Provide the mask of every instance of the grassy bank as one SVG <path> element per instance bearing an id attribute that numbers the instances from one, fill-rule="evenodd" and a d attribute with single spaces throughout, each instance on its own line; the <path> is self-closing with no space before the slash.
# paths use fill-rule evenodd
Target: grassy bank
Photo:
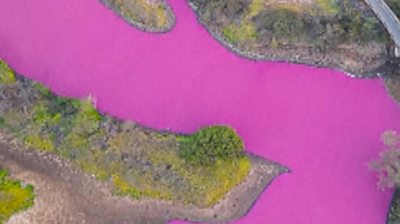
<path id="1" fill-rule="evenodd" d="M 134 199 L 152 198 L 205 207 L 216 203 L 230 190 L 246 177 L 250 169 L 250 161 L 243 152 L 243 143 L 239 136 L 231 129 L 227 127 L 215 127 L 205 128 L 192 135 L 180 135 L 159 132 L 141 127 L 131 122 L 123 122 L 99 113 L 96 109 L 92 99 L 77 100 L 56 96 L 43 86 L 13 74 L 11 79 L 7 78 L 8 82 L 0 82 L 0 128 L 12 134 L 21 142 L 31 149 L 54 153 L 73 162 L 87 173 L 95 175 L 98 179 L 111 182 L 114 186 L 115 193 L 122 195 L 129 195 Z M 3 62 L 0 77 L 10 77 L 11 71 Z"/>

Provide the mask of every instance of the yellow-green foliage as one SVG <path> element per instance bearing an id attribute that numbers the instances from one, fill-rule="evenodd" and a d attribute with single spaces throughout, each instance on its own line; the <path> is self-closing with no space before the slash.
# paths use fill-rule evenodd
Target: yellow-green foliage
<path id="1" fill-rule="evenodd" d="M 101 115 L 97 112 L 96 108 L 93 105 L 92 99 L 88 99 L 80 101 L 77 101 L 78 107 L 78 111 L 75 117 L 74 122 L 74 129 L 73 131 L 82 136 L 86 136 L 91 134 L 95 132 L 99 128 L 100 122 L 102 119 Z"/>
<path id="2" fill-rule="evenodd" d="M 0 84 L 11 84 L 15 82 L 15 77 L 14 72 L 10 69 L 6 63 L 1 60 L 0 61 Z"/>
<path id="3" fill-rule="evenodd" d="M 283 10 L 292 11 L 290 12 L 297 13 L 305 13 L 310 12 L 311 7 L 308 5 L 300 3 L 293 3 L 291 2 L 287 3 L 283 2 L 281 3 L 277 3 L 272 5 L 271 8 L 272 9 L 276 11 Z"/>
<path id="4" fill-rule="evenodd" d="M 168 26 L 168 14 L 165 6 L 163 3 L 159 3 L 146 0 L 130 0 L 128 4 L 127 1 L 110 1 L 114 8 L 119 11 L 124 17 L 134 23 L 138 23 L 148 27 L 149 28 L 160 28 Z"/>
<path id="5" fill-rule="evenodd" d="M 256 37 L 257 33 L 256 33 L 254 25 L 250 23 L 244 23 L 238 26 L 236 25 L 229 25 L 223 28 L 222 32 L 224 36 L 228 41 L 232 43 L 236 43 L 254 39 Z"/>
<path id="6" fill-rule="evenodd" d="M 172 193 L 169 189 L 161 186 L 156 186 L 151 179 L 152 179 L 149 175 L 145 175 L 137 176 L 141 183 L 142 187 L 140 188 L 129 183 L 123 178 L 117 174 L 112 174 L 112 180 L 115 188 L 115 192 L 120 195 L 127 195 L 131 197 L 136 199 L 140 199 L 144 197 L 158 199 L 167 201 L 173 199 Z"/>
<path id="7" fill-rule="evenodd" d="M 172 147 L 167 149 L 154 147 L 146 148 L 143 152 L 151 164 L 155 167 L 169 167 L 170 172 L 182 179 L 182 183 L 176 184 L 166 183 L 160 179 L 154 178 L 155 173 L 147 172 L 131 171 L 127 173 L 122 170 L 116 171 L 112 171 L 108 168 L 108 173 L 113 172 L 112 177 L 113 182 L 116 192 L 121 195 L 130 195 L 131 197 L 139 199 L 143 197 L 157 198 L 157 199 L 178 201 L 185 204 L 193 204 L 203 208 L 214 204 L 220 200 L 223 196 L 235 186 L 244 180 L 250 169 L 250 162 L 247 156 L 234 154 L 224 157 L 218 158 L 211 163 L 193 165 L 180 156 L 178 144 L 176 148 Z M 178 136 L 179 141 L 185 141 L 191 136 L 195 136 L 196 144 L 200 144 L 199 141 L 203 142 L 206 146 L 210 146 L 209 137 L 203 138 L 207 141 L 201 141 L 201 136 L 216 132 L 218 134 L 224 133 L 225 137 L 212 135 L 217 138 L 230 139 L 237 134 L 227 127 L 221 126 L 216 126 L 202 129 L 193 135 L 187 136 Z M 109 142 L 114 152 L 119 152 L 118 148 L 129 144 L 129 139 L 126 133 L 120 133 L 112 138 Z M 229 147 L 224 147 L 220 145 L 222 141 L 215 140 L 214 146 L 219 148 L 219 152 L 225 152 Z M 230 144 L 241 150 L 243 147 L 241 140 L 237 141 L 233 139 L 232 142 L 239 142 Z M 157 138 L 161 141 L 167 141 L 168 138 Z M 227 130 L 221 132 L 220 130 Z M 127 181 L 129 179 L 134 181 Z"/>
<path id="8" fill-rule="evenodd" d="M 23 186 L 19 181 L 10 180 L 8 177 L 8 172 L 5 170 L 0 168 L 0 224 L 5 223 L 12 215 L 16 213 L 24 210 L 32 206 L 34 202 L 34 190 L 32 185 Z"/>
<path id="9" fill-rule="evenodd" d="M 178 153 L 173 151 L 167 151 L 163 150 L 161 151 L 154 151 L 149 154 L 149 158 L 153 164 L 166 164 L 170 165 L 172 170 L 182 176 L 189 187 L 186 191 L 181 191 L 180 193 L 183 197 L 181 200 L 185 203 L 189 203 L 197 205 L 201 207 L 206 207 L 214 204 L 220 200 L 225 194 L 235 186 L 244 180 L 250 170 L 251 166 L 249 159 L 245 155 L 235 159 L 221 160 L 216 161 L 214 164 L 206 166 L 193 166 L 181 159 Z"/>
<path id="10" fill-rule="evenodd" d="M 266 1 L 264 0 L 253 0 L 249 6 L 248 10 L 249 10 L 246 16 L 246 18 L 248 18 L 250 19 L 255 16 L 259 14 L 264 8 Z"/>
<path id="11" fill-rule="evenodd" d="M 119 175 L 115 174 L 112 176 L 113 182 L 113 183 L 116 189 L 116 193 L 122 195 L 128 195 L 132 197 L 137 199 L 141 198 L 141 192 L 136 188 L 132 186 L 128 183 L 122 178 Z"/>
<path id="12" fill-rule="evenodd" d="M 203 193 L 205 199 L 204 204 L 205 206 L 209 206 L 214 204 L 218 202 L 225 194 L 235 186 L 244 180 L 248 173 L 250 169 L 251 164 L 247 157 L 242 157 L 237 160 L 219 160 L 215 166 L 216 167 L 210 167 L 208 171 L 209 175 L 203 175 L 196 179 L 193 184 L 203 183 L 205 187 L 202 193 Z"/>
<path id="13" fill-rule="evenodd" d="M 45 105 L 41 104 L 39 104 L 34 108 L 33 117 L 33 121 L 38 125 L 48 125 L 50 126 L 58 124 L 61 120 L 62 119 L 62 115 L 59 113 L 54 114 L 50 114 L 48 111 L 48 109 Z"/>
<path id="14" fill-rule="evenodd" d="M 53 142 L 49 137 L 41 136 L 35 133 L 34 135 L 27 136 L 24 138 L 24 142 L 27 146 L 28 147 L 38 150 L 45 151 L 49 152 L 54 151 L 55 148 Z"/>
<path id="15" fill-rule="evenodd" d="M 165 26 L 167 22 L 167 18 L 166 11 L 165 7 L 161 4 L 155 4 L 150 2 L 146 0 L 134 0 L 133 2 L 138 6 L 136 7 L 143 9 L 142 12 L 145 12 L 146 16 L 151 18 L 155 19 L 156 23 L 157 26 L 160 27 Z"/>
<path id="16" fill-rule="evenodd" d="M 51 94 L 50 90 L 43 85 L 39 83 L 35 83 L 34 86 L 34 88 L 40 92 L 43 96 L 50 96 Z"/>
<path id="17" fill-rule="evenodd" d="M 322 10 L 325 15 L 334 15 L 338 14 L 340 9 L 339 8 L 337 4 L 337 0 L 315 0 L 315 1 L 320 9 Z"/>

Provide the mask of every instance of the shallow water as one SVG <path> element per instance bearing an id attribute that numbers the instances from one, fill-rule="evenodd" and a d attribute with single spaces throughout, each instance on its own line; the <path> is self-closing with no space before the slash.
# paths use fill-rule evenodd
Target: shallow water
<path id="1" fill-rule="evenodd" d="M 380 80 L 361 80 L 351 79 L 336 71 L 282 63 L 254 62 L 235 56 L 217 43 L 196 20 L 194 14 L 184 0 L 170 0 L 177 17 L 177 25 L 170 33 L 157 35 L 141 32 L 129 26 L 96 0 L 0 0 L 0 56 L 19 72 L 48 85 L 59 94 L 78 97 L 92 95 L 96 98 L 101 111 L 121 118 L 130 119 L 150 127 L 189 133 L 204 125 L 217 124 L 230 124 L 244 137 L 249 151 L 289 166 L 293 172 L 277 179 L 264 193 L 247 216 L 235 223 L 270 223 L 327 224 L 348 223 L 379 224 L 384 223 L 391 192 L 377 191 L 375 175 L 365 166 L 381 149 L 380 134 L 387 129 L 400 130 L 400 108 L 388 97 Z"/>

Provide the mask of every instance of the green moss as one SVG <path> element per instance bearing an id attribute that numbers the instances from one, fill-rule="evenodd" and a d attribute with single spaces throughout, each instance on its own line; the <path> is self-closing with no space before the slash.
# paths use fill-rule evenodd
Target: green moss
<path id="1" fill-rule="evenodd" d="M 6 84 L 6 85 L 15 83 L 16 79 L 15 78 L 14 72 L 10 69 L 6 63 L 0 60 L 0 84 Z"/>
<path id="2" fill-rule="evenodd" d="M 10 180 L 8 177 L 8 172 L 4 169 L 0 169 L 0 224 L 6 222 L 12 215 L 16 213 L 24 210 L 32 206 L 34 202 L 34 190 L 32 185 L 28 185 L 24 186 L 18 181 Z"/>

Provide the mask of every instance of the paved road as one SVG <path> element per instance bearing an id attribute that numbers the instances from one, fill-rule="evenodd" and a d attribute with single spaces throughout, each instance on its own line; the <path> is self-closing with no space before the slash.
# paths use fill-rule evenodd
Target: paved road
<path id="1" fill-rule="evenodd" d="M 384 0 L 365 0 L 367 4 L 371 7 L 374 12 L 379 18 L 382 21 L 386 28 L 389 32 L 392 38 L 398 47 L 400 47 L 400 21 L 399 19 L 385 2 Z"/>

